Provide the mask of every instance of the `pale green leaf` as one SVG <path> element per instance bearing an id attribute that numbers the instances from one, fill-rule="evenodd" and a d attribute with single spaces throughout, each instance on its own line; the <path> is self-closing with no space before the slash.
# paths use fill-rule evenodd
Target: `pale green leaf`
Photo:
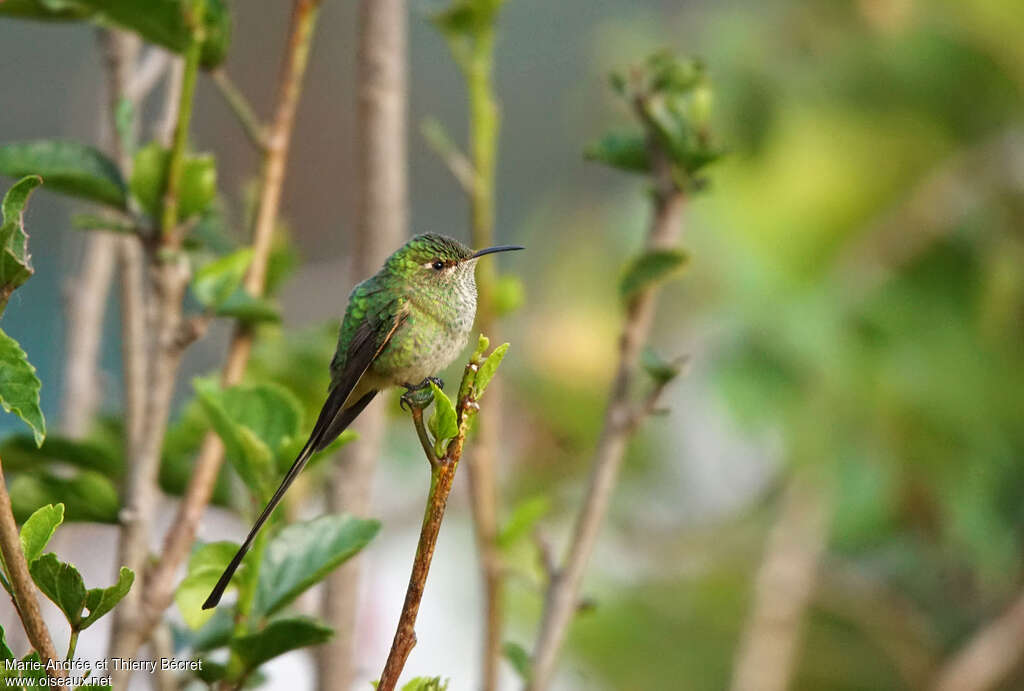
<path id="1" fill-rule="evenodd" d="M 435 442 L 435 451 L 439 457 L 444 455 L 443 445 L 446 440 L 454 438 L 458 433 L 457 415 L 454 406 L 446 394 L 434 383 L 430 382 L 435 404 L 431 416 L 428 421 L 428 427 L 433 435 Z"/>
<path id="2" fill-rule="evenodd" d="M 175 591 L 175 602 L 187 626 L 194 630 L 198 630 L 208 622 L 217 610 L 212 609 L 206 610 L 201 609 L 203 604 L 238 549 L 238 544 L 226 541 L 203 544 L 192 552 L 188 565 L 186 575 Z M 249 568 L 244 560 L 235 576 Z"/>
<path id="3" fill-rule="evenodd" d="M 27 563 L 31 565 L 42 553 L 58 526 L 63 522 L 64 514 L 64 504 L 49 504 L 38 509 L 23 524 L 20 531 L 20 539 Z"/>
<path id="4" fill-rule="evenodd" d="M 37 446 L 42 444 L 46 432 L 45 421 L 40 405 L 40 395 L 41 383 L 36 374 L 35 367 L 28 362 L 26 355 L 17 342 L 0 329 L 0 405 L 6 412 L 12 412 L 21 418 L 32 430 Z"/>
<path id="5" fill-rule="evenodd" d="M 196 273 L 192 281 L 192 290 L 198 301 L 206 307 L 216 307 L 224 302 L 239 289 L 242 281 L 253 257 L 253 248 L 245 247 L 223 256 L 202 266 Z"/>
<path id="6" fill-rule="evenodd" d="M 506 354 L 509 347 L 509 343 L 504 343 L 493 350 L 479 367 L 478 371 L 475 378 L 475 396 L 478 400 L 483 394 Z"/>
<path id="7" fill-rule="evenodd" d="M 510 641 L 506 641 L 503 645 L 502 650 L 502 654 L 509 662 L 522 681 L 527 682 L 530 680 L 532 673 L 532 662 L 529 653 L 520 644 Z"/>

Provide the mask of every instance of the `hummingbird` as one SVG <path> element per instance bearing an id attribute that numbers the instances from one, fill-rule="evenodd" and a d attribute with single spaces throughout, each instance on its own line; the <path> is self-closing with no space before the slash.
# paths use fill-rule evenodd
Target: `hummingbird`
<path id="1" fill-rule="evenodd" d="M 231 579 L 256 536 L 312 455 L 331 444 L 382 390 L 390 386 L 402 386 L 409 390 L 421 389 L 454 360 L 467 343 L 475 318 L 477 295 L 474 270 L 478 259 L 488 254 L 525 249 L 521 246 L 503 245 L 474 250 L 451 238 L 434 233 L 415 236 L 388 258 L 378 273 L 353 288 L 340 327 L 336 351 L 330 365 L 331 382 L 328 395 L 307 441 L 201 609 L 211 609 L 218 604 Z"/>

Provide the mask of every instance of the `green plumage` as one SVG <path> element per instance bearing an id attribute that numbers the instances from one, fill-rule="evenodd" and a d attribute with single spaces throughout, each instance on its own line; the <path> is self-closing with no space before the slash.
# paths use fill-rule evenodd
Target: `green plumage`
<path id="1" fill-rule="evenodd" d="M 329 394 L 306 444 L 202 608 L 215 607 L 254 538 L 312 454 L 328 445 L 358 416 L 378 391 L 393 385 L 414 388 L 447 367 L 466 345 L 475 317 L 476 304 L 475 265 L 478 258 L 487 253 L 523 248 L 504 246 L 474 252 L 460 243 L 439 234 L 418 235 L 390 256 L 377 274 L 357 285 L 351 293 L 339 333 L 338 346 L 330 365 L 331 383 Z"/>

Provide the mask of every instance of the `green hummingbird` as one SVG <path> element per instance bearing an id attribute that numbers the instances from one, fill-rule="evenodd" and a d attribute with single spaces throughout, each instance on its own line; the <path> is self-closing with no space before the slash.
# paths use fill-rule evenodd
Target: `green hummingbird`
<path id="1" fill-rule="evenodd" d="M 521 246 L 503 245 L 474 251 L 454 239 L 438 234 L 417 235 L 390 256 L 376 275 L 357 285 L 351 293 L 340 328 L 336 351 L 330 365 L 331 381 L 329 393 L 308 440 L 202 607 L 208 609 L 217 606 L 233 575 L 259 531 L 314 452 L 324 449 L 352 423 L 379 391 L 389 386 L 402 386 L 410 390 L 422 388 L 465 348 L 475 318 L 477 294 L 474 271 L 477 259 L 491 253 L 525 249 Z"/>

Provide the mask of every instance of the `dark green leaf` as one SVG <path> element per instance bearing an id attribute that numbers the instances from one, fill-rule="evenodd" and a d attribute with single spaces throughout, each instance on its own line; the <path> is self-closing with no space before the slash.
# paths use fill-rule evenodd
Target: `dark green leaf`
<path id="1" fill-rule="evenodd" d="M 208 263 L 197 271 L 192 282 L 192 290 L 198 301 L 206 307 L 215 307 L 223 303 L 239 290 L 243 279 L 253 257 L 253 248 L 246 247 L 233 252 Z"/>
<path id="2" fill-rule="evenodd" d="M 28 175 L 40 175 L 49 189 L 122 209 L 126 209 L 127 201 L 125 184 L 116 164 L 96 149 L 78 142 L 63 140 L 35 140 L 10 143 L 0 146 L 0 174 L 16 177 Z"/>
<path id="3" fill-rule="evenodd" d="M 12 412 L 18 416 L 31 428 L 37 445 L 41 445 L 46 433 L 45 421 L 40 405 L 40 395 L 41 383 L 35 373 L 35 369 L 28 361 L 26 355 L 17 342 L 0 329 L 0 405 L 6 412 Z"/>
<path id="4" fill-rule="evenodd" d="M 501 529 L 496 539 L 499 548 L 506 549 L 514 544 L 531 531 L 537 522 L 549 512 L 551 505 L 550 498 L 544 495 L 529 498 L 517 504 L 512 514 Z"/>
<path id="5" fill-rule="evenodd" d="M 41 446 L 37 447 L 34 438 L 26 434 L 9 437 L 0 446 L 0 456 L 3 460 L 5 470 L 33 470 L 52 463 L 64 463 L 81 469 L 97 471 L 113 479 L 120 477 L 123 469 L 123 462 L 121 456 L 99 441 L 77 440 L 57 435 L 48 435 Z"/>
<path id="6" fill-rule="evenodd" d="M 134 582 L 135 576 L 131 570 L 121 566 L 117 583 L 106 588 L 94 588 L 87 591 L 85 604 L 88 614 L 80 625 L 80 629 L 86 629 L 96 621 L 110 611 L 126 596 Z"/>
<path id="7" fill-rule="evenodd" d="M 584 152 L 584 157 L 588 160 L 597 161 L 616 168 L 629 171 L 646 172 L 650 170 L 650 160 L 646 142 L 642 134 L 636 133 L 609 133 L 600 140 L 589 145 Z"/>
<path id="8" fill-rule="evenodd" d="M 448 680 L 442 680 L 441 677 L 415 677 L 402 686 L 401 691 L 447 691 L 449 684 Z"/>
<path id="9" fill-rule="evenodd" d="M 629 300 L 639 293 L 665 281 L 679 274 L 688 262 L 688 254 L 678 249 L 653 249 L 645 252 L 628 264 L 624 271 L 620 284 L 620 294 L 624 300 Z"/>
<path id="10" fill-rule="evenodd" d="M 184 52 L 192 42 L 193 32 L 186 17 L 186 9 L 192 5 L 191 0 L 151 0 L 141 3 L 136 0 L 76 0 L 80 5 L 97 11 L 99 16 L 108 21 L 135 32 L 148 41 L 162 46 L 178 53 Z M 207 69 L 217 66 L 225 57 L 230 39 L 230 16 L 227 8 L 222 0 L 207 0 L 203 23 L 203 40 L 201 63 Z"/>
<path id="11" fill-rule="evenodd" d="M 276 322 L 281 320 L 278 308 L 271 302 L 263 298 L 254 297 L 243 289 L 238 288 L 222 302 L 216 306 L 215 312 L 218 316 L 231 317 L 246 323 L 268 322 Z"/>
<path id="12" fill-rule="evenodd" d="M 241 660 L 246 670 L 250 670 L 280 655 L 299 648 L 320 644 L 330 639 L 334 632 L 329 626 L 318 621 L 303 617 L 293 617 L 271 621 L 263 630 L 247 635 L 236 637 L 231 641 L 231 649 Z"/>
<path id="13" fill-rule="evenodd" d="M 529 654 L 520 644 L 510 641 L 506 641 L 502 648 L 503 655 L 509 662 L 519 676 L 524 682 L 528 682 L 532 675 L 532 662 Z"/>
<path id="14" fill-rule="evenodd" d="M 92 471 L 81 472 L 69 478 L 56 475 L 44 470 L 16 474 L 10 485 L 14 513 L 18 520 L 26 520 L 38 507 L 53 503 L 63 503 L 65 507 L 65 522 L 85 521 L 107 523 L 117 523 L 120 503 L 117 491 L 108 478 Z"/>
<path id="15" fill-rule="evenodd" d="M 167 182 L 167 171 L 170 156 L 169 151 L 155 142 L 151 142 L 137 152 L 134 160 L 130 188 L 143 210 L 153 218 L 158 218 L 163 205 L 163 200 Z M 184 160 L 180 188 L 178 194 L 178 219 L 183 220 L 201 214 L 210 207 L 216 196 L 216 170 L 214 158 L 211 154 L 187 154 Z"/>
<path id="16" fill-rule="evenodd" d="M 82 620 L 82 611 L 86 603 L 87 594 L 84 582 L 79 572 L 73 565 L 62 562 L 52 553 L 47 553 L 35 560 L 30 567 L 30 574 L 42 593 L 54 603 L 63 612 L 72 628 L 77 630 Z"/>
<path id="17" fill-rule="evenodd" d="M 72 218 L 72 225 L 77 229 L 91 231 L 105 231 L 123 234 L 134 234 L 136 231 L 136 226 L 129 220 L 112 216 L 103 216 L 92 214 L 75 214 Z"/>
<path id="18" fill-rule="evenodd" d="M 238 549 L 238 544 L 226 541 L 203 544 L 192 552 L 188 565 L 187 574 L 175 591 L 175 601 L 186 624 L 193 630 L 198 630 L 207 623 L 216 610 L 202 610 L 202 605 L 219 578 Z M 248 564 L 244 561 L 239 571 L 243 573 Z"/>
<path id="19" fill-rule="evenodd" d="M 74 2 L 60 2 L 56 0 L 3 0 L 0 4 L 0 16 L 47 21 L 64 21 L 84 19 L 89 17 L 92 13 L 88 8 L 84 8 Z"/>
<path id="20" fill-rule="evenodd" d="M 0 663 L 10 660 L 14 660 L 15 658 L 13 653 L 7 644 L 3 627 L 0 625 Z M 4 666 L 0 666 L 0 678 L 4 678 Z"/>
<path id="21" fill-rule="evenodd" d="M 63 522 L 64 512 L 63 504 L 48 504 L 35 511 L 24 523 L 20 531 L 20 537 L 22 548 L 27 562 L 30 566 L 42 553 L 56 529 Z"/>
<path id="22" fill-rule="evenodd" d="M 436 384 L 430 382 L 435 404 L 431 416 L 428 421 L 428 427 L 433 435 L 435 443 L 435 451 L 438 456 L 444 455 L 444 442 L 455 437 L 458 433 L 457 415 L 451 400 Z"/>
<path id="23" fill-rule="evenodd" d="M 667 383 L 678 376 L 682 370 L 683 360 L 681 359 L 671 362 L 667 361 L 651 348 L 646 348 L 641 355 L 641 364 L 649 376 L 659 385 L 663 385 Z"/>
<path id="24" fill-rule="evenodd" d="M 478 400 L 483 394 L 497 370 L 509 348 L 509 343 L 504 343 L 494 349 L 480 366 L 475 378 L 475 396 Z"/>
<path id="25" fill-rule="evenodd" d="M 326 515 L 310 521 L 287 526 L 267 545 L 264 555 L 254 609 L 260 616 L 269 616 L 290 603 L 307 589 L 324 578 L 329 572 L 364 548 L 379 531 L 380 521 L 359 519 L 349 515 Z"/>
<path id="26" fill-rule="evenodd" d="M 28 199 L 34 189 L 43 182 L 38 176 L 29 176 L 20 180 L 7 191 L 0 206 L 2 210 L 2 224 L 0 224 L 0 313 L 1 315 L 12 292 L 26 281 L 33 273 L 28 250 L 28 237 L 24 231 L 23 216 Z"/>

